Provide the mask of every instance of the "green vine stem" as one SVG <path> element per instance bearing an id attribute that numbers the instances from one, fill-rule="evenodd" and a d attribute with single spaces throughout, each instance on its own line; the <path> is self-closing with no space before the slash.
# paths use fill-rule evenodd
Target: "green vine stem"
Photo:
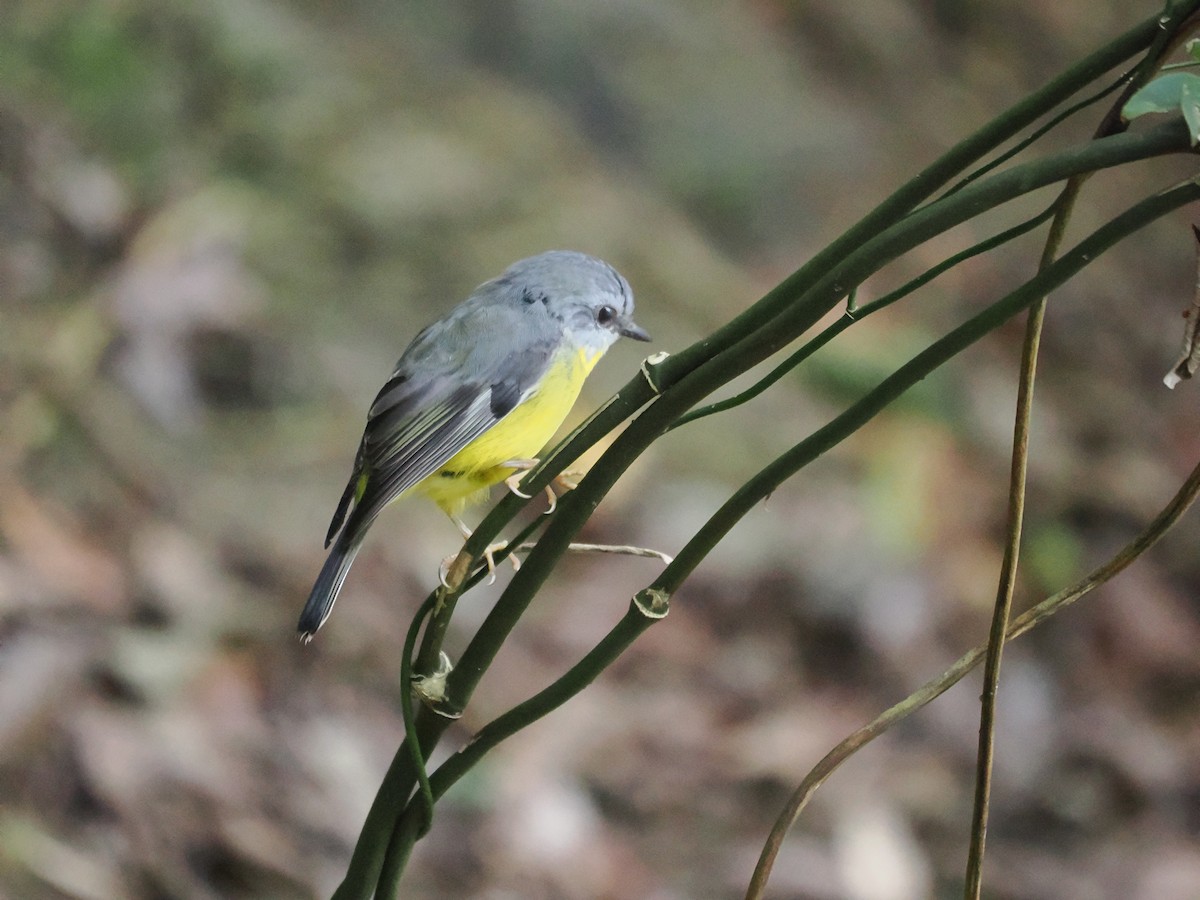
<path id="1" fill-rule="evenodd" d="M 977 243 L 947 258 L 879 299 L 850 310 L 790 356 L 768 374 L 749 388 L 730 398 L 690 411 L 679 418 L 668 427 L 669 431 L 708 416 L 735 408 L 755 398 L 852 325 L 906 297 L 964 261 L 992 250 L 1027 233 L 1046 221 L 1054 214 L 1054 205 L 1015 226 Z"/>

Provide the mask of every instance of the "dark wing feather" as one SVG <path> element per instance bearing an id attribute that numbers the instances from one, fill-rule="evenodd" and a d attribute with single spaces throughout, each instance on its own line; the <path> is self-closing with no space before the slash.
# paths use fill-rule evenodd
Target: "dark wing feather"
<path id="1" fill-rule="evenodd" d="M 395 371 L 373 402 L 350 480 L 330 527 L 331 540 L 344 524 L 347 535 L 360 535 L 387 504 L 438 470 L 469 443 L 493 426 L 531 394 L 547 370 L 559 334 L 554 322 L 513 306 L 481 306 L 469 303 L 418 335 L 398 363 Z M 521 352 L 511 352 L 511 336 L 523 335 Z"/>

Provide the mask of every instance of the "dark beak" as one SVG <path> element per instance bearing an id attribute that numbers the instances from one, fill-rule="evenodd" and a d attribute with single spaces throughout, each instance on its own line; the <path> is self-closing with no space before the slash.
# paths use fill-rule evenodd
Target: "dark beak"
<path id="1" fill-rule="evenodd" d="M 618 331 L 620 335 L 639 341 L 648 342 L 652 340 L 650 334 L 630 319 L 622 316 L 618 324 Z"/>

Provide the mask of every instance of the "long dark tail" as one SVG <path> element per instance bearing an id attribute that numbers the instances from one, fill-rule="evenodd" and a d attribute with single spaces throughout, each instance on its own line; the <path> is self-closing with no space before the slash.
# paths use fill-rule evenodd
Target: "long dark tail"
<path id="1" fill-rule="evenodd" d="M 361 536 L 356 540 L 348 540 L 346 528 L 336 540 L 319 574 L 300 616 L 297 628 L 304 643 L 308 642 L 329 616 L 351 566 L 361 544 Z"/>

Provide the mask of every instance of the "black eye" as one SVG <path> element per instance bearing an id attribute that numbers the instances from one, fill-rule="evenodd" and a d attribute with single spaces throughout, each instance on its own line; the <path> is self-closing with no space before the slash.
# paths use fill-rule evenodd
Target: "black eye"
<path id="1" fill-rule="evenodd" d="M 607 325 L 616 319 L 616 311 L 612 306 L 604 305 L 597 310 L 596 317 L 597 322 L 602 325 Z"/>

